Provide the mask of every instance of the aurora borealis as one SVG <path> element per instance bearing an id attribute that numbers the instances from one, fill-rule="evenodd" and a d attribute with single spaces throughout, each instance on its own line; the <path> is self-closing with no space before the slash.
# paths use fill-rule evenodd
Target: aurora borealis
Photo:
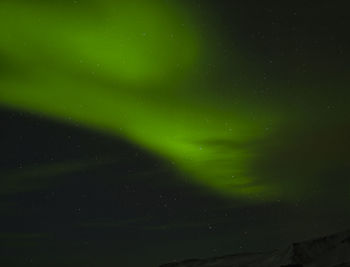
<path id="1" fill-rule="evenodd" d="M 254 177 L 249 177 L 244 166 L 248 152 L 241 149 L 222 151 L 205 143 L 215 140 L 232 143 L 248 142 L 265 136 L 264 127 L 276 121 L 276 116 L 264 110 L 256 122 L 251 117 L 242 115 L 242 108 L 237 107 L 231 100 L 218 99 L 219 103 L 207 103 L 215 93 L 212 88 L 202 84 L 198 89 L 192 89 L 200 81 L 192 78 L 194 69 L 200 67 L 200 52 L 204 53 L 206 43 L 200 43 L 199 33 L 194 30 L 196 22 L 190 23 L 183 13 L 175 11 L 169 4 L 145 3 L 126 3 L 122 2 L 102 7 L 102 15 L 96 17 L 96 25 L 90 27 L 85 18 L 67 20 L 69 27 L 58 22 L 52 22 L 52 12 L 42 12 L 25 20 L 26 24 L 13 25 L 20 35 L 28 27 L 38 34 L 30 34 L 37 36 L 47 28 L 54 29 L 53 34 L 64 34 L 64 37 L 49 37 L 45 35 L 44 40 L 33 40 L 28 46 L 44 55 L 42 64 L 33 62 L 39 69 L 22 80 L 4 81 L 1 99 L 4 103 L 62 119 L 70 118 L 91 127 L 124 137 L 161 155 L 175 162 L 182 170 L 192 172 L 193 180 L 222 192 L 239 196 L 258 194 L 269 195 L 269 189 L 255 184 Z M 51 54 L 65 54 L 67 59 L 62 62 L 60 58 L 54 59 L 44 54 L 48 49 Z M 60 66 L 61 70 L 53 70 L 45 64 Z M 110 84 L 102 84 L 98 81 L 104 78 L 110 80 Z M 24 47 L 24 53 L 33 56 L 38 53 L 27 51 Z M 80 72 L 81 78 L 73 77 L 72 72 Z M 19 42 L 14 35 L 9 41 Z M 76 70 L 70 69 L 73 64 L 78 65 Z M 36 47 L 35 42 L 45 47 Z M 47 42 L 54 43 L 53 49 Z M 204 96 L 199 90 L 207 92 Z M 135 16 L 135 20 L 127 19 Z M 202 60 L 207 60 L 202 54 Z"/>
<path id="2" fill-rule="evenodd" d="M 31 248 L 38 248 L 50 238 L 54 248 L 62 248 L 65 243 L 94 244 L 86 249 L 72 245 L 57 262 L 57 266 L 79 266 L 85 262 L 83 254 L 95 251 L 101 261 L 107 252 L 107 262 L 127 266 L 150 266 L 175 257 L 191 256 L 191 252 L 179 249 L 193 230 L 200 245 L 194 253 L 226 253 L 242 247 L 232 241 L 254 231 L 250 245 L 243 249 L 258 249 L 267 230 L 274 239 L 270 246 L 290 241 L 294 234 L 303 238 L 313 234 L 345 228 L 350 218 L 348 214 L 350 186 L 348 153 L 349 145 L 349 96 L 348 37 L 346 33 L 349 23 L 344 7 L 329 2 L 276 4 L 271 1 L 150 1 L 132 0 L 40 1 L 8 0 L 0 2 L 0 99 L 3 151 L 0 173 L 0 213 L 5 217 L 3 230 L 14 221 L 33 217 L 28 225 L 0 233 L 0 238 L 8 249 L 3 258 L 9 263 L 16 254 L 16 244 L 35 239 Z M 133 246 L 133 241 L 163 250 L 158 257 L 146 256 L 147 252 Z M 109 231 L 120 236 L 123 246 L 114 239 L 102 238 Z M 129 251 L 112 257 L 113 245 Z M 124 256 L 142 251 L 140 258 L 129 260 Z M 24 261 L 13 261 L 14 267 L 29 264 L 26 256 Z M 202 244 L 215 242 L 219 244 L 212 250 Z M 74 201 L 73 215 L 64 213 Z M 48 203 L 41 205 L 40 194 L 44 194 Z M 32 203 L 33 214 L 29 211 L 26 203 Z M 53 249 L 45 252 L 58 258 Z M 36 256 L 41 265 L 48 261 Z M 224 237 L 227 226 L 232 230 Z M 201 233 L 205 227 L 210 233 Z"/>

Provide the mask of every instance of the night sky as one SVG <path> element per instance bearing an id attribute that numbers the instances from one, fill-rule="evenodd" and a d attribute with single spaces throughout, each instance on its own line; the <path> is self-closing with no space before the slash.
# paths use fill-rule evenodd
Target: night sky
<path id="1" fill-rule="evenodd" d="M 151 267 L 177 260 L 270 250 L 301 240 L 350 228 L 350 109 L 349 105 L 350 67 L 350 19 L 346 1 L 170 0 L 69 0 L 53 1 L 1 0 L 0 8 L 0 266 L 100 266 Z"/>

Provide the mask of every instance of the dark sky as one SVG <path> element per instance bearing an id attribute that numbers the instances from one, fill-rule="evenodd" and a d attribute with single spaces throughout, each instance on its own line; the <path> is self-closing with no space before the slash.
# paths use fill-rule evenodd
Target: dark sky
<path id="1" fill-rule="evenodd" d="M 63 1 L 31 1 L 13 0 L 0 3 L 0 44 L 0 266 L 101 266 L 150 267 L 177 260 L 275 249 L 291 242 L 347 229 L 350 224 L 349 140 L 350 132 L 349 106 L 349 19 L 345 1 L 150 1 Z"/>

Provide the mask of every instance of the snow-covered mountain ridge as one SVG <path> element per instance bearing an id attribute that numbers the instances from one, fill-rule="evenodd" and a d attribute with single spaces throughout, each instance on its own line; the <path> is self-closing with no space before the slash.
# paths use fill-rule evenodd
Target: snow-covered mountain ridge
<path id="1" fill-rule="evenodd" d="M 293 244 L 284 249 L 263 253 L 239 254 L 208 259 L 193 259 L 180 262 L 169 263 L 159 267 L 350 267 L 350 231 L 345 231 L 339 233 Z"/>

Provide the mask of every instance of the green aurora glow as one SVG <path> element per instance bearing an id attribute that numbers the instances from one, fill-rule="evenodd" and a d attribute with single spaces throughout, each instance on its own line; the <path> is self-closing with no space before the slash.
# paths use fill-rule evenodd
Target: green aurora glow
<path id="1" fill-rule="evenodd" d="M 254 83 L 245 82 L 237 77 L 231 77 L 235 82 L 225 80 L 210 82 L 212 75 L 204 73 L 210 68 L 207 62 L 214 62 L 213 72 L 221 72 L 215 69 L 215 58 L 220 53 L 213 48 L 218 39 L 225 43 L 225 38 L 214 32 L 205 34 L 201 27 L 203 19 L 192 10 L 190 5 L 161 1 L 121 1 L 89 1 L 77 4 L 58 4 L 51 6 L 39 0 L 35 4 L 17 0 L 0 2 L 1 57 L 7 65 L 0 82 L 0 104 L 6 107 L 34 112 L 69 123 L 76 123 L 129 140 L 174 163 L 176 167 L 188 176 L 194 184 L 225 196 L 247 200 L 264 201 L 272 199 L 289 199 L 295 197 L 295 190 L 287 195 L 288 185 L 277 183 L 273 179 L 264 180 L 252 168 L 252 163 L 264 153 L 251 145 L 272 136 L 275 130 L 292 116 L 287 108 L 278 108 L 278 101 L 272 100 L 267 104 L 249 97 L 248 89 Z M 233 55 L 232 70 L 239 69 L 243 64 L 240 54 L 244 52 L 236 50 Z M 229 98 L 219 88 L 232 91 Z M 256 75 L 257 71 L 252 70 L 250 75 Z M 260 69 L 257 65 L 252 68 Z"/>

